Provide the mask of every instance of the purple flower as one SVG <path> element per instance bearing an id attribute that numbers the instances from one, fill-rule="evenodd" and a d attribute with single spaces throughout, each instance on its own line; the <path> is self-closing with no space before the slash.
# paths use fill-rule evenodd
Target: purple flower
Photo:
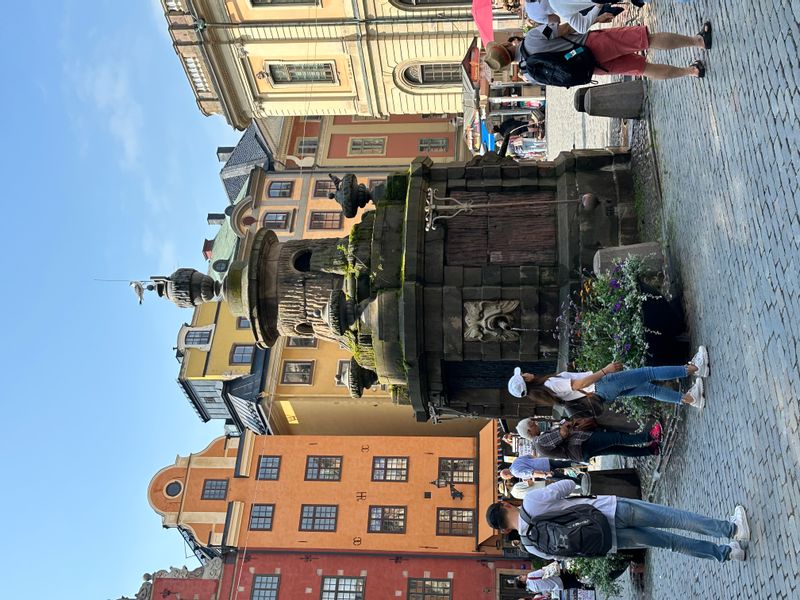
<path id="1" fill-rule="evenodd" d="M 612 278 L 610 281 L 610 287 L 614 289 L 618 289 L 620 288 L 620 284 L 618 280 L 616 278 Z"/>
<path id="2" fill-rule="evenodd" d="M 621 311 L 622 305 L 620 302 L 617 302 L 613 307 L 613 312 L 615 313 L 619 312 L 620 309 Z"/>
<path id="3" fill-rule="evenodd" d="M 625 343 L 623 347 L 623 354 L 627 354 L 631 347 L 631 344 L 629 343 Z"/>
<path id="4" fill-rule="evenodd" d="M 613 273 L 618 273 L 622 271 L 622 263 L 617 263 L 614 268 L 613 271 Z"/>

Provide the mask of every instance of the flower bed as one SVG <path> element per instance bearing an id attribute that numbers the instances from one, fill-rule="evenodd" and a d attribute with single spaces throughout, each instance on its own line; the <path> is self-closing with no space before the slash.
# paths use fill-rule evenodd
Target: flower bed
<path id="1" fill-rule="evenodd" d="M 597 591 L 609 596 L 617 596 L 620 592 L 620 588 L 615 579 L 621 575 L 629 565 L 630 559 L 624 556 L 615 554 L 599 558 L 579 558 L 567 560 L 567 569 L 581 580 L 594 586 Z"/>
<path id="2" fill-rule="evenodd" d="M 575 316 L 571 331 L 575 368 L 584 371 L 597 371 L 612 362 L 621 362 L 627 370 L 645 365 L 648 349 L 646 335 L 649 331 L 645 326 L 642 307 L 647 299 L 654 297 L 640 291 L 638 280 L 644 269 L 642 260 L 638 257 L 628 257 L 626 260 L 616 263 L 612 270 L 584 282 L 580 292 L 580 298 L 575 308 Z M 652 401 L 639 398 L 620 398 L 611 405 L 611 409 L 622 413 L 643 426 L 657 408 Z"/>

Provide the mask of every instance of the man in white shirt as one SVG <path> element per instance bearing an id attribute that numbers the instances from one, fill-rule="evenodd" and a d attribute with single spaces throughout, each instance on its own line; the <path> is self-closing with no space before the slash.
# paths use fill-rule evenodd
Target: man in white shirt
<path id="1" fill-rule="evenodd" d="M 566 499 L 574 490 L 574 483 L 565 479 L 542 489 L 530 491 L 525 497 L 521 509 L 503 500 L 490 505 L 486 513 L 487 523 L 504 534 L 516 530 L 520 532 L 522 546 L 531 554 L 547 559 L 573 558 L 569 556 L 552 556 L 530 544 L 526 537 L 529 527 L 522 515 L 522 509 L 532 518 L 568 510 L 582 504 L 590 505 L 599 511 L 607 519 L 611 532 L 611 546 L 608 552 L 645 547 L 663 548 L 704 559 L 714 559 L 721 562 L 746 559 L 746 552 L 739 542 L 749 541 L 750 532 L 745 509 L 739 505 L 728 520 L 719 520 L 682 510 L 647 502 L 608 495 L 600 495 L 593 498 Z M 719 545 L 713 542 L 681 536 L 665 529 L 677 529 L 714 537 L 731 539 L 730 543 Z"/>

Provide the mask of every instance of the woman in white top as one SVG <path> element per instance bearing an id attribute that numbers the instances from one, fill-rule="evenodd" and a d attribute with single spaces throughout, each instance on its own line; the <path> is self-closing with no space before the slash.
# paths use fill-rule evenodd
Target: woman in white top
<path id="1" fill-rule="evenodd" d="M 568 23 L 579 34 L 587 33 L 590 27 L 596 22 L 606 22 L 623 12 L 623 8 L 612 5 L 618 3 L 613 1 L 608 2 L 601 0 L 547 0 L 550 10 L 560 17 L 562 23 Z M 631 0 L 632 5 L 639 7 L 644 5 L 643 0 Z M 526 10 L 529 14 L 536 10 L 526 4 Z M 598 17 L 607 13 L 611 18 L 604 18 L 598 21 Z"/>
<path id="2" fill-rule="evenodd" d="M 598 372 L 564 372 L 550 376 L 540 377 L 527 373 L 522 373 L 520 368 L 516 368 L 514 374 L 508 382 L 508 392 L 519 399 L 527 395 L 535 399 L 568 402 L 587 396 L 593 395 L 603 402 L 612 403 L 617 397 L 640 396 L 649 397 L 660 401 L 677 404 L 683 403 L 701 409 L 705 403 L 702 378 L 708 375 L 708 355 L 705 347 L 700 346 L 692 360 L 685 366 L 644 367 L 636 369 L 623 370 L 621 363 L 611 363 Z M 654 381 L 663 381 L 690 376 L 694 375 L 698 378 L 686 394 L 652 383 Z"/>

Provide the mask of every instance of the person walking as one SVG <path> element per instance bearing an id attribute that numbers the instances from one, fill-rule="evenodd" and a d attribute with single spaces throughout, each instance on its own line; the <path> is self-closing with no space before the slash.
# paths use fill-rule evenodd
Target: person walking
<path id="1" fill-rule="evenodd" d="M 602 556 L 622 550 L 642 548 L 662 548 L 699 558 L 721 561 L 741 561 L 746 559 L 746 550 L 742 544 L 750 540 L 750 531 L 745 507 L 736 505 L 731 517 L 726 520 L 711 518 L 687 511 L 662 505 L 610 495 L 601 495 L 591 498 L 566 498 L 575 490 L 571 481 L 561 481 L 541 489 L 533 490 L 525 496 L 520 508 L 504 501 L 492 503 L 486 511 L 486 520 L 491 527 L 505 534 L 518 530 L 524 548 L 531 554 L 547 559 L 563 559 L 584 556 Z M 726 538 L 731 541 L 723 544 L 684 536 L 665 529 L 675 529 L 717 538 Z"/>
<path id="2" fill-rule="evenodd" d="M 563 58 L 568 61 L 579 54 L 579 49 L 584 48 L 590 51 L 595 63 L 593 76 L 608 75 L 631 75 L 660 80 L 688 77 L 704 78 L 706 73 L 705 63 L 701 60 L 696 60 L 686 67 L 681 67 L 649 62 L 639 53 L 644 50 L 669 50 L 693 47 L 708 50 L 712 48 L 713 36 L 711 22 L 705 22 L 697 35 L 689 36 L 673 33 L 652 33 L 644 26 L 610 28 L 594 30 L 587 33 L 579 33 L 567 23 L 546 23 L 529 30 L 521 43 L 491 43 L 487 45 L 484 61 L 489 68 L 496 71 L 508 66 L 514 60 L 521 61 L 524 55 L 531 57 L 535 55 L 564 53 Z M 538 81 L 522 68 L 519 74 L 528 82 L 539 85 L 548 83 Z M 612 15 L 600 15 L 601 22 Z"/>
<path id="3" fill-rule="evenodd" d="M 557 426 L 533 438 L 533 445 L 538 456 L 581 462 L 585 462 L 596 456 L 613 455 L 636 457 L 655 455 L 660 454 L 660 446 L 663 429 L 659 422 L 650 429 L 634 434 L 612 431 L 586 429 L 587 424 L 591 427 L 597 426 L 593 419 L 564 420 Z"/>
<path id="4" fill-rule="evenodd" d="M 515 586 L 518 589 L 525 590 L 539 594 L 574 589 L 592 589 L 591 587 L 584 584 L 574 575 L 560 568 L 559 563 L 553 563 L 544 568 L 532 571 L 526 574 L 519 575 L 516 579 Z M 549 568 L 556 568 L 560 570 L 556 574 L 550 574 L 545 571 Z"/>
<path id="5" fill-rule="evenodd" d="M 584 398 L 594 398 L 603 403 L 611 403 L 619 397 L 647 397 L 663 402 L 688 405 L 700 410 L 705 404 L 703 377 L 709 375 L 709 362 L 707 350 L 701 345 L 690 362 L 682 366 L 646 367 L 624 370 L 621 363 L 611 363 L 597 372 L 564 372 L 550 376 L 539 377 L 516 368 L 508 383 L 508 392 L 517 398 L 530 397 L 555 403 L 561 402 L 565 403 Z M 685 394 L 663 386 L 655 385 L 652 381 L 666 381 L 689 376 L 696 376 L 694 383 Z"/>

